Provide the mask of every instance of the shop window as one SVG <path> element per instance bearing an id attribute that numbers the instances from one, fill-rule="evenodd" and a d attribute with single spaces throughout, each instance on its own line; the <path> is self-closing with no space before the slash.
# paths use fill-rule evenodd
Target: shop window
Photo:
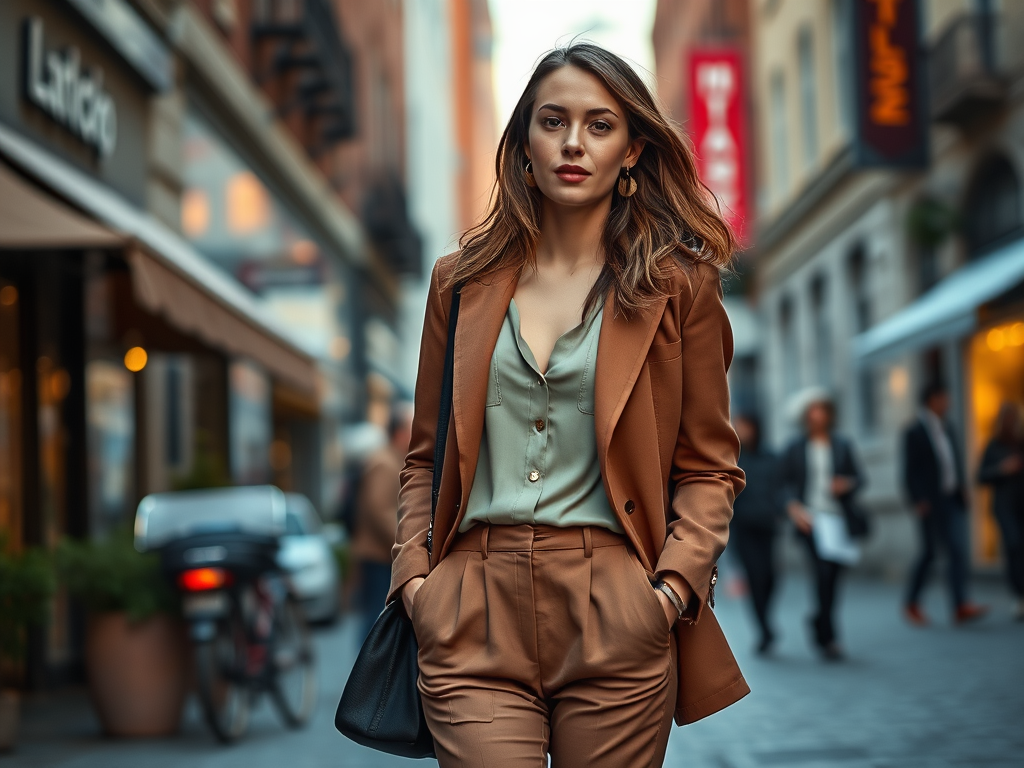
<path id="1" fill-rule="evenodd" d="M 966 199 L 965 222 L 969 256 L 974 258 L 1009 240 L 1024 235 L 1024 215 L 1022 211 L 1022 195 L 1020 178 L 1006 157 L 997 154 L 991 156 L 981 163 L 970 186 Z"/>
<path id="2" fill-rule="evenodd" d="M 134 500 L 135 454 L 135 405 L 133 375 L 119 361 L 93 360 L 86 365 L 86 410 L 89 469 L 90 518 L 93 535 L 104 535 L 115 529 L 130 517 Z"/>
<path id="3" fill-rule="evenodd" d="M 22 489 L 22 399 L 19 334 L 19 291 L 13 283 L 0 279 L 0 533 L 6 535 L 10 545 L 17 547 L 21 545 Z"/>
<path id="4" fill-rule="evenodd" d="M 270 481 L 270 448 L 272 436 L 271 403 L 271 387 L 268 377 L 260 368 L 248 362 L 236 361 L 231 364 L 229 374 L 230 388 L 229 425 L 231 475 L 235 483 L 243 485 L 266 483 Z"/>
<path id="5" fill-rule="evenodd" d="M 967 415 L 971 422 L 969 432 L 975 437 L 967 447 L 971 451 L 966 462 L 969 467 L 977 467 L 984 449 L 993 436 L 1000 407 L 1006 402 L 1024 410 L 1024 313 L 1019 312 L 998 325 L 982 328 L 972 338 L 968 349 L 971 375 L 968 392 Z M 996 564 L 1000 552 L 999 531 L 992 510 L 991 487 L 978 485 L 974 490 L 972 507 L 974 556 L 984 564 Z"/>

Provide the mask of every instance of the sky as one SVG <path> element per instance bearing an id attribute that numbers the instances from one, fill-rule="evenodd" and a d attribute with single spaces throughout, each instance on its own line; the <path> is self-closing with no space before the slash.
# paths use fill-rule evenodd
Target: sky
<path id="1" fill-rule="evenodd" d="M 651 37 L 656 0 L 489 0 L 494 36 L 494 75 L 498 130 L 502 130 L 525 85 L 538 58 L 553 47 L 566 44 L 575 36 L 603 46 L 627 59 L 642 71 L 654 72 L 654 60 Z"/>

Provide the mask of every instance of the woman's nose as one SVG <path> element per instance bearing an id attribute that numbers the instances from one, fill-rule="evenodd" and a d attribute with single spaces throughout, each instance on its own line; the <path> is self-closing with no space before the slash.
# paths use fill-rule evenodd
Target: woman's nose
<path id="1" fill-rule="evenodd" d="M 572 156 L 581 156 L 584 152 L 581 136 L 581 127 L 570 127 L 566 134 L 566 138 L 563 147 L 563 152 Z"/>

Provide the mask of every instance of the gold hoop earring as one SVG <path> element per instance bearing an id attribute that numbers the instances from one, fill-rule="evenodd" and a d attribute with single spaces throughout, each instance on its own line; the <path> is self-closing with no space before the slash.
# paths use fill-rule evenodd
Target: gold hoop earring
<path id="1" fill-rule="evenodd" d="M 618 182 L 618 191 L 621 196 L 627 198 L 632 196 L 637 191 L 637 184 L 636 179 L 631 177 L 629 167 L 624 167 L 625 175 L 620 175 Z"/>
<path id="2" fill-rule="evenodd" d="M 531 187 L 535 187 L 537 186 L 535 178 L 532 169 L 532 161 L 528 161 L 524 170 L 524 174 L 527 185 Z"/>

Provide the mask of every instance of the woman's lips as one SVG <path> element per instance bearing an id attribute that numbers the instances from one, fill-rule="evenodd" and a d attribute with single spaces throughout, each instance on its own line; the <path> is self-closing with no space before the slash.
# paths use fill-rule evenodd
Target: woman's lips
<path id="1" fill-rule="evenodd" d="M 555 170 L 555 175 L 565 182 L 572 183 L 579 183 L 584 181 L 591 175 L 588 171 L 578 166 L 563 165 Z"/>

